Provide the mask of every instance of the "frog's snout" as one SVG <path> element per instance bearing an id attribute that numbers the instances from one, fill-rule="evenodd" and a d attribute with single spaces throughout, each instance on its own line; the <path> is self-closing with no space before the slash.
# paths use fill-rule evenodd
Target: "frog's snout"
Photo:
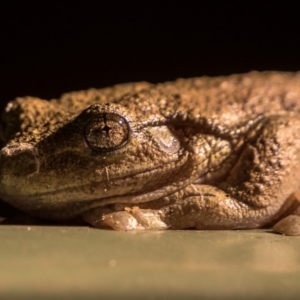
<path id="1" fill-rule="evenodd" d="M 40 162 L 38 152 L 36 148 L 30 144 L 26 143 L 20 143 L 16 144 L 9 144 L 5 147 L 1 149 L 0 154 L 0 169 L 2 174 L 9 174 L 14 177 L 20 177 L 29 176 L 39 172 L 39 168 Z"/>

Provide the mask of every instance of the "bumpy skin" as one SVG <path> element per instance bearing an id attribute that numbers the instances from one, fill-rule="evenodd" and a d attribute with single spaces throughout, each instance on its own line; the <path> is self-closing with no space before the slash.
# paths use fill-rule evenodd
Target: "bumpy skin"
<path id="1" fill-rule="evenodd" d="M 48 101 L 30 97 L 17 99 L 9 103 L 3 117 L 2 134 L 5 146 L 0 153 L 0 197 L 20 210 L 37 217 L 54 220 L 65 220 L 81 216 L 96 227 L 109 226 L 119 230 L 183 228 L 215 229 L 257 228 L 276 221 L 294 205 L 294 198 L 288 197 L 299 188 L 300 138 L 300 73 L 263 72 L 252 72 L 247 74 L 212 78 L 207 77 L 179 80 L 156 85 L 145 83 L 126 84 L 98 90 L 94 89 L 66 94 L 59 99 Z M 296 214 L 287 224 L 288 229 L 297 228 L 300 217 Z M 288 230 L 279 228 L 275 230 L 288 234 Z"/>

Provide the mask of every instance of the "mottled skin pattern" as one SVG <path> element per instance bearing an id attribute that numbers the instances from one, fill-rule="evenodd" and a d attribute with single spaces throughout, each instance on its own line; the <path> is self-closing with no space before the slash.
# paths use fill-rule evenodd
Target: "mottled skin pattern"
<path id="1" fill-rule="evenodd" d="M 17 99 L 9 103 L 3 117 L 2 135 L 5 147 L 0 152 L 0 197 L 20 210 L 37 217 L 53 220 L 65 220 L 80 217 L 97 227 L 109 226 L 117 230 L 174 229 L 196 228 L 201 229 L 229 229 L 261 227 L 276 221 L 294 205 L 296 198 L 288 197 L 299 188 L 300 138 L 300 73 L 267 72 L 246 74 L 212 78 L 206 77 L 179 80 L 156 85 L 145 83 L 126 84 L 98 90 L 94 89 L 66 94 L 59 99 L 48 101 L 30 97 Z M 298 215 L 294 214 L 275 230 L 288 234 L 298 234 Z"/>

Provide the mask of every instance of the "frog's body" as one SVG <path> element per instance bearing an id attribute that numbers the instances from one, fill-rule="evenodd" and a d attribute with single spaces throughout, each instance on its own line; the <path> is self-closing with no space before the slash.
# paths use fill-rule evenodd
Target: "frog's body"
<path id="1" fill-rule="evenodd" d="M 6 146 L 1 150 L 0 163 L 0 197 L 17 208 L 34 216 L 56 220 L 71 219 L 82 215 L 84 219 L 96 226 L 108 225 L 121 230 L 140 229 L 191 228 L 206 229 L 257 228 L 276 220 L 291 206 L 292 202 L 289 196 L 299 188 L 300 180 L 298 169 L 300 158 L 300 73 L 252 72 L 247 74 L 212 78 L 206 77 L 189 79 L 155 85 L 145 83 L 127 84 L 99 90 L 94 89 L 66 94 L 61 99 L 48 101 L 30 97 L 17 99 L 7 105 L 3 123 L 3 135 Z"/>

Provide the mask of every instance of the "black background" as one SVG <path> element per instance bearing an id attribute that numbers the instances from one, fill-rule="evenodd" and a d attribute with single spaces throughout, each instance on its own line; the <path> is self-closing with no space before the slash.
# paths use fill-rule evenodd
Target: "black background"
<path id="1" fill-rule="evenodd" d="M 298 9 L 287 3 L 276 4 L 272 1 L 257 5 L 249 2 L 231 1 L 111 1 L 50 2 L 14 1 L 4 2 L 0 9 L 0 60 L 0 95 L 1 105 L 18 96 L 32 95 L 47 99 L 57 97 L 64 92 L 92 87 L 102 87 L 123 82 L 146 80 L 152 82 L 173 80 L 179 77 L 189 77 L 207 75 L 222 75 L 245 72 L 252 70 L 278 70 L 293 71 L 300 70 L 300 25 Z"/>

